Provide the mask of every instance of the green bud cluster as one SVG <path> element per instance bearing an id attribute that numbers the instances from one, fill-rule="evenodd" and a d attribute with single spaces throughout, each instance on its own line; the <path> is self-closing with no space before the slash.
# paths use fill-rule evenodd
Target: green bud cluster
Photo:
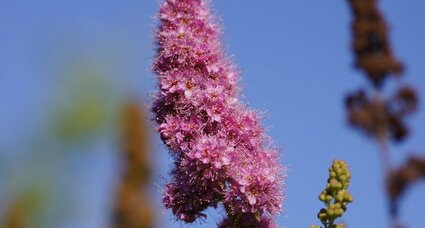
<path id="1" fill-rule="evenodd" d="M 349 171 L 347 163 L 341 160 L 334 160 L 332 165 L 329 169 L 329 176 L 327 184 L 325 189 L 321 192 L 319 196 L 319 200 L 323 202 L 326 206 L 326 208 L 322 208 L 317 215 L 319 219 L 326 228 L 345 228 L 344 224 L 334 224 L 335 219 L 340 218 L 347 209 L 347 205 L 353 201 L 352 197 L 348 190 L 351 178 L 351 174 Z M 320 228 L 320 226 L 314 226 L 314 225 L 309 228 Z"/>

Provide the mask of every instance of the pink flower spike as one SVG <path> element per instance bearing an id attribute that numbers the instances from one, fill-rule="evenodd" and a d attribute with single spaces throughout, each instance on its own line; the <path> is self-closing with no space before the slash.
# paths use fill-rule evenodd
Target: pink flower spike
<path id="1" fill-rule="evenodd" d="M 281 211 L 283 198 L 283 183 L 285 176 L 285 170 L 277 160 L 278 154 L 261 125 L 258 113 L 241 103 L 239 97 L 240 88 L 237 84 L 239 75 L 233 63 L 226 54 L 220 40 L 221 32 L 216 18 L 212 14 L 207 0 L 165 0 L 160 9 L 158 18 L 160 22 L 156 35 L 158 50 L 153 67 L 159 81 L 157 97 L 152 108 L 158 126 L 157 130 L 175 160 L 171 181 L 166 185 L 163 200 L 165 207 L 171 209 L 178 220 L 190 223 L 201 217 L 206 217 L 203 211 L 209 207 L 216 207 L 222 203 L 230 217 L 224 220 L 221 227 L 225 227 L 234 214 L 246 219 L 245 226 L 274 227 L 272 216 Z"/>

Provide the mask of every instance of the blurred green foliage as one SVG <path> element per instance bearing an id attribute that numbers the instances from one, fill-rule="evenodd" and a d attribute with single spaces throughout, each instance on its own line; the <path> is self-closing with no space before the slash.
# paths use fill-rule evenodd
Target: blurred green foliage
<path id="1" fill-rule="evenodd" d="M 36 120 L 37 124 L 34 133 L 20 139 L 22 143 L 13 151 L 0 154 L 0 164 L 1 168 L 0 179 L 0 227 L 11 228 L 34 228 L 57 227 L 61 224 L 73 223 L 78 218 L 84 218 L 92 207 L 92 201 L 83 201 L 85 194 L 109 194 L 107 188 L 101 193 L 96 193 L 96 189 L 87 185 L 91 183 L 98 183 L 98 180 L 93 180 L 101 164 L 113 159 L 114 148 L 118 148 L 118 132 L 120 109 L 123 105 L 123 98 L 122 88 L 108 68 L 84 63 L 71 65 L 68 72 L 58 74 L 55 80 L 49 81 L 56 87 L 48 87 L 51 98 L 39 111 L 45 114 L 41 120 Z M 102 153 L 81 153 L 81 151 L 88 152 L 100 151 Z M 98 150 L 99 144 L 103 144 L 103 148 L 110 148 Z M 105 213 L 105 221 L 108 219 Z M 114 169 L 114 165 L 109 168 Z"/>
<path id="2" fill-rule="evenodd" d="M 88 141 L 94 136 L 102 135 L 115 131 L 118 118 L 120 96 L 118 90 L 114 87 L 111 77 L 107 77 L 107 73 L 93 66 L 80 66 L 70 73 L 69 80 L 65 84 L 62 92 L 59 97 L 57 110 L 53 110 L 53 122 L 54 132 L 58 139 L 67 142 Z"/>

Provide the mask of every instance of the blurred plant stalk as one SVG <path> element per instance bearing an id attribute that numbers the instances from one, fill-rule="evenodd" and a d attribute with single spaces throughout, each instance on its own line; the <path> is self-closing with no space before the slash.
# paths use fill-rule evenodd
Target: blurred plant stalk
<path id="1" fill-rule="evenodd" d="M 39 195 L 29 193 L 22 196 L 23 197 L 18 197 L 14 199 L 9 207 L 6 212 L 3 224 L 1 227 L 8 228 L 29 228 L 34 226 L 34 219 L 35 211 L 39 208 L 41 203 Z"/>
<path id="2" fill-rule="evenodd" d="M 389 150 L 390 142 L 399 143 L 405 140 L 409 135 L 409 128 L 406 123 L 406 118 L 416 111 L 419 101 L 415 89 L 411 86 L 401 82 L 404 66 L 393 54 L 390 44 L 387 24 L 379 9 L 377 0 L 348 0 L 353 15 L 352 32 L 352 49 L 355 56 L 355 67 L 364 73 L 371 87 L 366 87 L 350 93 L 346 98 L 347 119 L 352 126 L 360 130 L 375 141 L 378 146 L 384 170 L 386 189 L 389 202 L 389 211 L 392 218 L 391 227 L 401 227 L 398 221 L 398 203 L 405 189 L 418 180 L 425 177 L 425 159 L 417 157 L 411 157 L 400 169 L 394 169 L 391 163 Z M 388 96 L 383 90 L 384 84 L 390 79 L 395 80 L 397 86 L 393 94 Z"/>
<path id="3" fill-rule="evenodd" d="M 154 209 L 151 207 L 147 191 L 151 174 L 149 162 L 148 126 L 145 121 L 145 117 L 138 104 L 134 102 L 129 102 L 123 107 L 122 118 L 122 126 L 121 131 L 123 167 L 122 175 L 117 187 L 117 191 L 113 213 L 113 227 L 118 228 L 154 227 Z"/>

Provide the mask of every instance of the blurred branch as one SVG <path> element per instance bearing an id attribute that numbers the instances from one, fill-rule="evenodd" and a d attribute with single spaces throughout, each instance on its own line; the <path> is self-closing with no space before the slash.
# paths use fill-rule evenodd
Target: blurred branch
<path id="1" fill-rule="evenodd" d="M 43 197 L 42 193 L 37 189 L 33 189 L 25 193 L 18 194 L 13 200 L 7 210 L 5 216 L 2 227 L 7 228 L 28 228 L 36 226 L 36 218 L 37 210 L 39 210 L 43 203 Z"/>
<path id="2" fill-rule="evenodd" d="M 147 194 L 147 190 L 150 176 L 148 134 L 147 125 L 145 121 L 145 117 L 137 104 L 131 102 L 126 104 L 123 110 L 122 121 L 122 156 L 124 160 L 124 170 L 120 181 L 117 187 L 117 192 L 113 214 L 113 227 L 122 228 L 153 227 L 154 221 L 154 214 L 153 209 L 150 205 Z"/>
<path id="3" fill-rule="evenodd" d="M 352 47 L 356 57 L 355 66 L 364 71 L 373 85 L 376 87 L 381 87 L 387 76 L 391 74 L 401 74 L 403 70 L 403 66 L 392 53 L 389 42 L 387 25 L 383 17 L 378 8 L 377 1 L 375 0 L 348 0 L 354 17 L 352 28 L 353 34 Z"/>
<path id="4" fill-rule="evenodd" d="M 390 196 L 391 213 L 396 218 L 398 214 L 398 202 L 408 188 L 421 179 L 425 180 L 425 158 L 422 157 L 410 156 L 407 160 L 404 165 L 397 169 L 392 171 L 388 176 L 387 185 L 387 190 Z"/>
<path id="5" fill-rule="evenodd" d="M 398 170 L 394 171 L 392 167 L 388 146 L 390 141 L 400 142 L 407 138 L 409 131 L 409 127 L 405 124 L 406 117 L 416 111 L 419 102 L 414 88 L 410 86 L 400 85 L 400 81 L 397 79 L 398 86 L 394 94 L 389 97 L 385 97 L 381 90 L 386 80 L 392 75 L 400 76 L 403 71 L 403 66 L 392 53 L 388 36 L 388 30 L 387 25 L 378 7 L 377 0 L 347 0 L 350 6 L 354 17 L 352 25 L 352 48 L 355 55 L 355 66 L 364 72 L 373 88 L 372 91 L 366 89 L 362 89 L 353 92 L 346 97 L 347 120 L 353 126 L 361 130 L 368 136 L 375 140 L 379 147 L 382 162 L 385 169 L 387 192 L 390 203 L 390 211 L 392 218 L 392 227 L 400 227 L 397 223 L 398 199 L 402 192 L 414 181 L 420 177 L 422 172 L 421 160 L 412 158 L 403 167 Z"/>

